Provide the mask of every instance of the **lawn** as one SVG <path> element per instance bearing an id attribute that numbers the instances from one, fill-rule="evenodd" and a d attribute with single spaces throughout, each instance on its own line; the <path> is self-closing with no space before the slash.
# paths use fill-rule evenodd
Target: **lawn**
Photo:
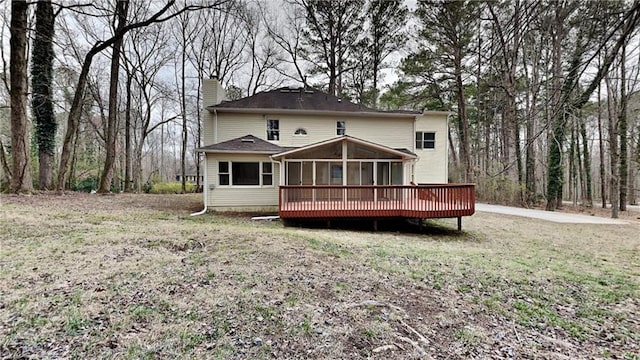
<path id="1" fill-rule="evenodd" d="M 576 225 L 482 213 L 463 219 L 463 232 L 455 232 L 455 220 L 431 221 L 422 233 L 411 231 L 409 226 L 392 224 L 383 231 L 284 227 L 278 221 L 254 221 L 242 214 L 188 216 L 202 207 L 199 195 L 68 195 L 3 196 L 0 200 L 0 358 L 117 358 L 308 359 L 536 358 L 559 359 L 592 358 L 640 359 L 640 221 L 632 218 L 627 225 Z"/>

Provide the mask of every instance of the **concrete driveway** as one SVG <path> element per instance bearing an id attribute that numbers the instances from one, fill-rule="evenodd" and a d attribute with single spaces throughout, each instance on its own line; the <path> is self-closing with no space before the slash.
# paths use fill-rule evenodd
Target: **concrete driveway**
<path id="1" fill-rule="evenodd" d="M 487 204 L 476 203 L 475 207 L 476 211 L 526 217 L 561 223 L 592 224 L 628 224 L 627 222 L 619 219 L 615 219 L 576 214 L 529 209 Z"/>

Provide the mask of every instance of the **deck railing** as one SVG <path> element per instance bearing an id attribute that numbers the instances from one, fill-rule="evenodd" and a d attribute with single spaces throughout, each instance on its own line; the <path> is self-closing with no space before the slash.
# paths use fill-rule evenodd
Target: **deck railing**
<path id="1" fill-rule="evenodd" d="M 281 218 L 325 218 L 348 217 L 408 217 L 417 218 L 456 217 L 472 215 L 475 211 L 475 189 L 473 184 L 430 184 L 426 185 L 356 186 L 308 186 L 304 185 L 296 186 L 280 186 L 279 195 L 279 205 Z"/>

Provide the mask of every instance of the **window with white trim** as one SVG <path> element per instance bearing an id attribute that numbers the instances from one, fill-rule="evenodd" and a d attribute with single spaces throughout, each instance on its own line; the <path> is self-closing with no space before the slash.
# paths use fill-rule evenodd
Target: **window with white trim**
<path id="1" fill-rule="evenodd" d="M 338 136 L 347 134 L 346 133 L 346 122 L 344 121 L 337 121 L 336 124 L 336 133 Z"/>
<path id="2" fill-rule="evenodd" d="M 279 139 L 279 120 L 275 119 L 268 119 L 267 122 L 267 140 L 276 141 L 280 140 Z"/>
<path id="3" fill-rule="evenodd" d="M 234 162 L 220 161 L 218 167 L 219 185 L 232 186 L 269 186 L 273 185 L 273 170 L 271 162 Z"/>
<path id="4" fill-rule="evenodd" d="M 230 185 L 229 168 L 229 163 L 227 162 L 219 162 L 218 164 L 219 184 L 220 185 Z"/>
<path id="5" fill-rule="evenodd" d="M 273 176 L 272 163 L 268 162 L 263 162 L 262 165 L 262 185 L 272 185 L 273 183 Z"/>
<path id="6" fill-rule="evenodd" d="M 416 132 L 416 143 L 415 148 L 418 149 L 435 149 L 435 132 Z"/>

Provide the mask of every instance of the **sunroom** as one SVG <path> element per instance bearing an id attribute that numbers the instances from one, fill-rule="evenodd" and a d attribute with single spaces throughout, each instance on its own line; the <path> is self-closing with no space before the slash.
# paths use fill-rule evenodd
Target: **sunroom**
<path id="1" fill-rule="evenodd" d="M 473 214 L 473 186 L 464 185 L 440 184 L 417 186 L 412 183 L 413 166 L 417 160 L 416 155 L 405 149 L 395 149 L 345 135 L 337 138 L 272 155 L 271 160 L 280 164 L 279 208 L 280 218 L 315 218 L 362 217 L 366 218 L 399 217 L 425 218 L 432 217 L 457 217 Z"/>
<path id="2" fill-rule="evenodd" d="M 406 149 L 394 149 L 345 135 L 318 143 L 272 155 L 272 159 L 279 162 L 282 170 L 280 184 L 287 185 L 401 185 L 411 183 L 411 168 L 417 156 Z"/>

